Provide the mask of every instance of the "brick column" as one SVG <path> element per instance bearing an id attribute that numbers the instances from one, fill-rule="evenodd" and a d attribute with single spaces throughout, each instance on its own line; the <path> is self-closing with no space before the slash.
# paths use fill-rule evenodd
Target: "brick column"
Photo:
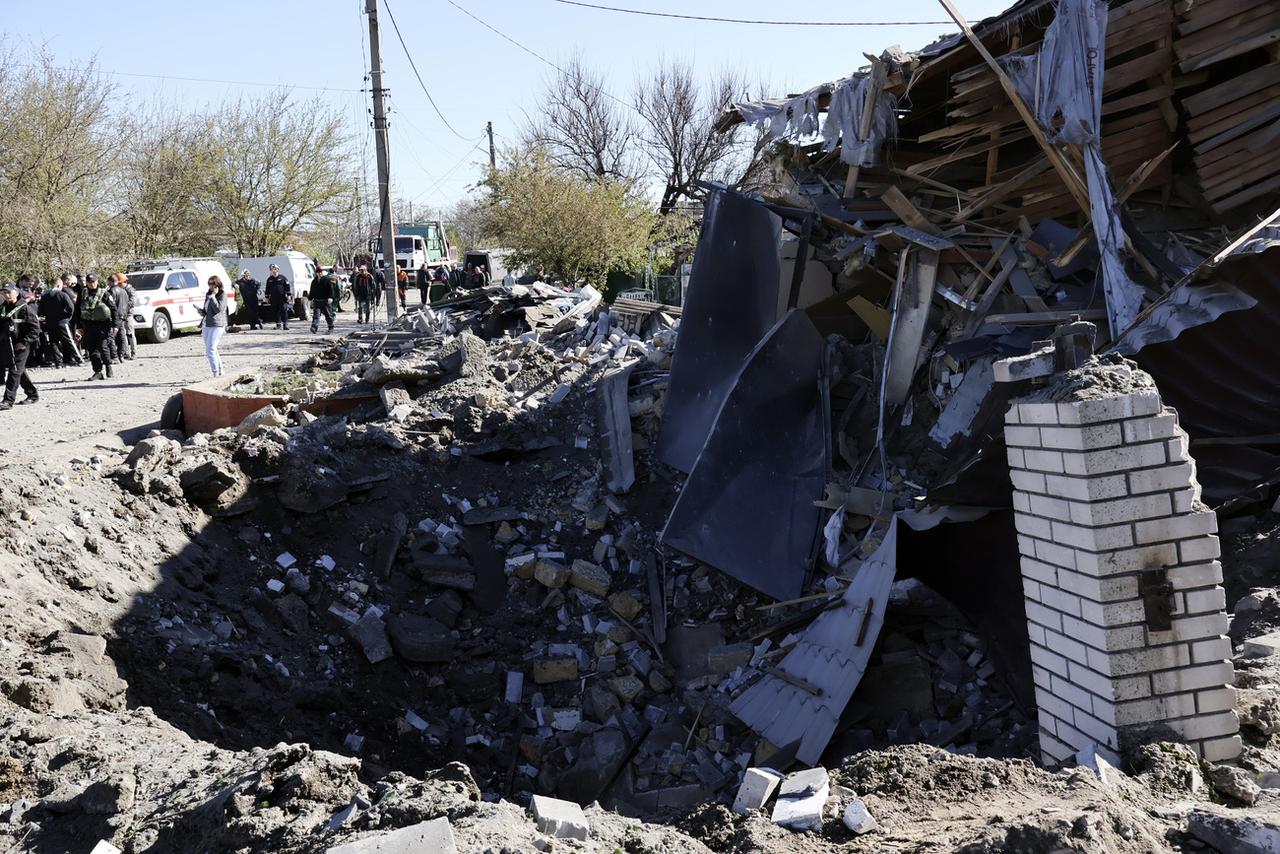
<path id="1" fill-rule="evenodd" d="M 1234 758 L 1242 750 L 1234 707 L 1233 671 L 1214 513 L 1202 505 L 1186 435 L 1143 373 L 1134 370 L 1138 390 L 1053 403 L 1051 390 L 1013 404 L 1006 418 L 1006 435 L 1044 761 L 1063 762 L 1090 745 L 1117 751 L 1148 735 L 1185 742 L 1211 762 Z"/>

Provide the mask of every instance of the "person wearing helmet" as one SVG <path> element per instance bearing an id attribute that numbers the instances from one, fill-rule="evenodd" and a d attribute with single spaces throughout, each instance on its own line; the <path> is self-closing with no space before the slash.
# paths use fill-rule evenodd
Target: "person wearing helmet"
<path id="1" fill-rule="evenodd" d="M 264 291 L 275 317 L 275 328 L 288 330 L 288 320 L 289 310 L 293 300 L 293 292 L 291 284 L 287 277 L 281 274 L 278 265 L 271 264 L 269 270 L 270 274 L 265 283 Z"/>

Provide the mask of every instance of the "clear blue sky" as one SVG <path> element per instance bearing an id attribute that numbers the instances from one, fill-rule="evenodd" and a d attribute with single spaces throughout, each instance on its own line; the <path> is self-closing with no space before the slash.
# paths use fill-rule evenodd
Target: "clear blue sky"
<path id="1" fill-rule="evenodd" d="M 369 175 L 373 174 L 372 133 L 368 128 L 366 83 L 367 25 L 363 0 L 217 0 L 213 2 L 50 0 L 34 3 L 1 0 L 0 34 L 19 57 L 44 44 L 67 65 L 94 58 L 127 95 L 197 107 L 239 93 L 262 93 L 274 85 L 294 86 L 298 97 L 320 96 L 349 114 L 353 132 L 366 143 Z M 449 206 L 479 178 L 488 152 L 475 144 L 491 119 L 500 145 L 515 138 L 525 110 L 532 105 L 553 69 L 476 22 L 445 0 L 380 0 L 383 52 L 392 109 L 391 152 L 395 195 L 432 207 Z M 579 52 L 588 65 L 604 70 L 616 95 L 628 100 L 635 81 L 662 57 L 692 62 L 696 70 L 709 75 L 725 67 L 741 69 L 779 95 L 842 77 L 866 62 L 861 55 L 897 43 L 909 50 L 922 46 L 955 26 L 797 27 L 757 26 L 641 17 L 563 5 L 552 0 L 454 0 L 460 6 L 553 63 Z M 600 0 L 602 5 L 709 16 L 827 21 L 943 21 L 948 16 L 936 0 L 865 2 L 818 0 L 800 4 L 761 0 L 704 0 L 695 4 L 664 0 Z M 451 134 L 438 119 L 416 81 L 387 16 L 388 4 L 437 105 L 467 142 Z M 961 11 L 975 21 L 1006 8 L 1007 0 L 961 0 Z M 239 82 L 194 82 L 153 76 Z"/>

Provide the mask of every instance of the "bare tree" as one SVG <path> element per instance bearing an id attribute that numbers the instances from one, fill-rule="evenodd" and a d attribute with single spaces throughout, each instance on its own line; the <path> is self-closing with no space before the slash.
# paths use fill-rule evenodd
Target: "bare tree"
<path id="1" fill-rule="evenodd" d="M 716 132 L 716 122 L 727 104 L 746 95 L 747 85 L 739 75 L 726 70 L 703 86 L 695 76 L 691 66 L 684 63 L 663 61 L 648 79 L 641 80 L 636 87 L 636 107 L 641 118 L 640 134 L 644 151 L 663 187 L 658 211 L 665 215 L 674 210 L 681 199 L 700 200 L 704 194 L 695 184 L 701 180 L 717 180 L 736 185 L 744 175 L 757 169 L 751 149 L 744 150 L 740 129 L 736 127 L 723 133 Z"/>
<path id="2" fill-rule="evenodd" d="M 348 143 L 342 132 L 345 117 L 319 100 L 303 103 L 292 102 L 286 90 L 259 98 L 235 101 L 213 115 L 213 170 L 208 194 L 209 214 L 242 254 L 254 256 L 275 254 L 295 232 L 349 202 L 354 179 L 349 170 Z"/>
<path id="3" fill-rule="evenodd" d="M 121 158 L 112 195 L 118 209 L 112 220 L 121 251 L 135 258 L 150 258 L 168 255 L 209 255 L 216 247 L 218 237 L 212 217 L 202 203 L 202 195 L 210 182 L 214 159 L 209 141 L 210 121 L 205 117 L 177 113 L 162 104 L 130 116 L 125 133 L 128 144 L 122 147 Z"/>
<path id="4" fill-rule="evenodd" d="M 635 165 L 632 147 L 633 129 L 627 105 L 611 96 L 606 89 L 604 75 L 586 67 L 578 55 L 569 60 L 562 72 L 549 80 L 535 114 L 529 120 L 524 132 L 523 147 L 536 147 L 545 151 L 553 165 L 590 180 L 635 178 Z"/>
<path id="5" fill-rule="evenodd" d="M 448 213 L 447 220 L 462 243 L 461 249 L 472 248 L 484 246 L 489 236 L 487 229 L 493 215 L 490 211 L 491 201 L 487 193 L 469 196 L 458 201 Z"/>

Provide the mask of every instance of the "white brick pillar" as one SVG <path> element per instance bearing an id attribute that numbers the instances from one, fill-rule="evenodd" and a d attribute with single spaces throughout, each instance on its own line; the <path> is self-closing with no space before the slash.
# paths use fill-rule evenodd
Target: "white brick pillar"
<path id="1" fill-rule="evenodd" d="M 1134 370 L 1137 390 L 1121 393 L 1093 387 L 1084 399 L 1054 400 L 1053 386 L 1013 405 L 1006 416 L 1006 435 L 1044 761 L 1065 761 L 1090 744 L 1121 751 L 1133 740 L 1149 736 L 1185 742 L 1211 762 L 1234 758 L 1242 750 L 1234 707 L 1233 671 L 1214 513 L 1200 503 L 1194 464 L 1174 410 L 1164 407 L 1148 375 Z M 1069 389 L 1055 395 L 1071 398 Z"/>

